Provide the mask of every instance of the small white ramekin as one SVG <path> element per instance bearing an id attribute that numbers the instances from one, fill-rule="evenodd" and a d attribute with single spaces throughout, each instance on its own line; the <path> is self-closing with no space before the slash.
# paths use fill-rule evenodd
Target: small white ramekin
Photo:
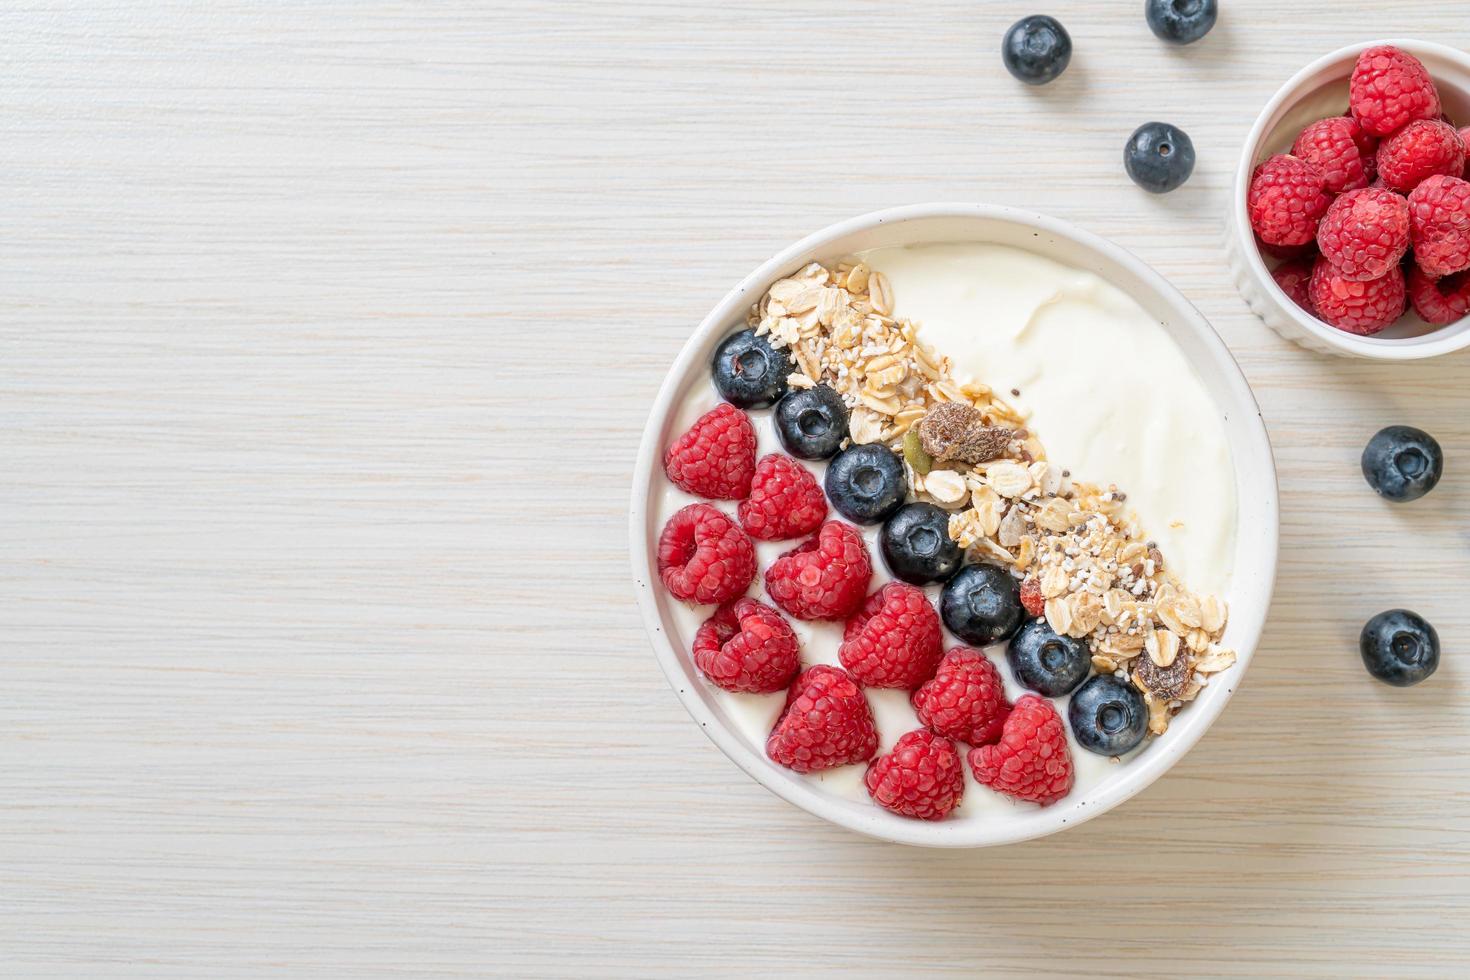
<path id="1" fill-rule="evenodd" d="M 1408 360 L 1438 356 L 1470 346 L 1470 317 L 1440 328 L 1426 324 L 1411 313 L 1375 337 L 1361 337 L 1334 328 L 1299 308 L 1276 284 L 1255 242 L 1247 215 L 1246 202 L 1252 172 L 1259 163 L 1273 154 L 1289 152 L 1295 137 L 1309 122 L 1348 111 L 1348 83 L 1360 52 L 1377 45 L 1394 45 L 1418 57 L 1434 77 L 1447 113 L 1461 126 L 1470 120 L 1470 55 L 1440 44 L 1414 40 L 1392 39 L 1364 42 L 1342 48 L 1311 63 L 1283 85 L 1263 109 L 1247 137 L 1236 174 L 1227 230 L 1227 250 L 1234 281 L 1250 308 L 1279 335 L 1310 350 L 1342 356 L 1387 360 Z"/>
<path id="2" fill-rule="evenodd" d="M 1124 249 L 1062 221 L 1008 207 L 971 204 L 928 204 L 877 212 L 838 223 L 788 247 L 755 270 L 718 303 L 684 346 L 654 401 L 636 463 L 630 506 L 630 551 L 638 600 L 657 659 L 682 703 L 707 736 L 750 776 L 787 801 L 838 825 L 880 839 L 924 846 L 979 847 L 1031 839 L 1075 826 L 1134 796 L 1165 772 L 1197 742 L 1225 706 L 1251 660 L 1265 621 L 1275 581 L 1279 524 L 1276 472 L 1268 437 L 1254 397 L 1227 348 L 1201 314 L 1161 276 Z M 681 406 L 692 391 L 707 389 L 714 346 L 744 322 L 748 307 L 775 281 L 815 261 L 827 261 L 872 248 L 946 242 L 989 242 L 1020 247 L 1093 272 L 1128 293 L 1159 321 L 1189 361 L 1218 408 L 1232 452 L 1237 484 L 1237 537 L 1229 599 L 1231 616 L 1221 644 L 1238 652 L 1238 663 L 1208 686 L 1171 723 L 1166 735 L 1088 792 L 1077 792 L 1047 808 L 1022 807 L 981 820 L 926 822 L 901 818 L 867 801 L 843 798 L 771 762 L 736 729 L 709 686 L 696 672 L 690 652 L 692 638 L 674 613 L 679 604 L 660 585 L 656 572 L 659 504 L 665 489 L 661 451 L 671 441 Z"/>

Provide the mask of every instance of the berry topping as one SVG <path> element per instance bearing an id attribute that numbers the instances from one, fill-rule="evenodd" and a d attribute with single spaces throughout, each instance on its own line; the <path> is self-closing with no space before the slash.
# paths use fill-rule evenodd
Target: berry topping
<path id="1" fill-rule="evenodd" d="M 1336 272 L 1324 257 L 1316 263 L 1310 285 L 1310 300 L 1317 316 L 1334 327 L 1358 335 L 1371 335 L 1380 332 L 1399 318 L 1405 310 L 1406 288 L 1402 270 L 1396 266 L 1381 278 L 1362 282 L 1345 279 Z"/>
<path id="2" fill-rule="evenodd" d="M 747 329 L 734 334 L 720 344 L 713 358 L 712 367 L 714 382 L 722 397 L 736 406 L 747 409 L 766 408 L 776 403 L 788 391 L 787 378 L 793 371 L 789 357 L 784 350 L 772 347 L 767 338 L 756 335 L 753 330 Z"/>
<path id="3" fill-rule="evenodd" d="M 1019 590 L 1019 597 L 1023 607 L 1029 616 L 1038 617 L 1044 614 L 1045 598 L 1037 578 L 1032 576 L 1025 579 L 1022 583 Z"/>
<path id="4" fill-rule="evenodd" d="M 1287 296 L 1300 307 L 1315 315 L 1310 298 L 1310 282 L 1316 260 L 1312 255 L 1285 261 L 1274 270 L 1271 277 Z"/>
<path id="5" fill-rule="evenodd" d="M 1434 176 L 1423 181 L 1409 196 L 1411 235 L 1416 263 L 1427 273 L 1435 277 L 1446 276 L 1470 268 L 1470 181 L 1445 176 Z"/>
<path id="6" fill-rule="evenodd" d="M 1054 803 L 1067 795 L 1073 785 L 1073 767 L 1063 722 L 1050 702 L 1035 695 L 1028 694 L 1019 698 L 1005 722 L 1001 738 L 997 744 L 972 748 L 967 757 L 977 782 L 1011 797 L 1043 805 Z"/>
<path id="7" fill-rule="evenodd" d="M 1082 749 L 1102 755 L 1115 757 L 1130 751 L 1141 743 L 1146 733 L 1148 713 L 1143 697 L 1137 689 L 1111 675 L 1099 675 L 1089 680 L 1071 698 L 1068 707 L 1068 719 L 1074 736 Z"/>
<path id="8" fill-rule="evenodd" d="M 680 600 L 704 604 L 722 604 L 744 593 L 754 579 L 756 568 L 754 547 L 749 538 L 734 521 L 711 505 L 697 503 L 686 506 L 673 515 L 661 533 L 657 551 L 657 562 L 660 578 L 670 593 Z"/>
<path id="9" fill-rule="evenodd" d="M 760 540 L 772 541 L 793 539 L 814 533 L 824 521 L 828 511 L 826 499 L 814 476 L 798 462 L 782 454 L 769 454 L 758 461 L 749 497 L 738 505 L 738 514 L 742 524 L 751 537 Z"/>
<path id="10" fill-rule="evenodd" d="M 1045 15 L 1032 15 L 1022 19 L 1010 27 L 1003 39 L 1002 53 L 1005 66 L 1012 76 L 1028 85 L 1042 85 L 1052 81 L 1063 73 L 1069 64 L 1072 52 L 1072 44 L 1069 34 L 1056 19 Z"/>
<path id="11" fill-rule="evenodd" d="M 723 606 L 697 630 L 693 643 L 693 658 L 698 669 L 716 686 L 731 692 L 770 693 L 784 690 L 795 676 L 800 666 L 798 641 L 792 628 L 774 609 L 748 598 L 740 598 Z"/>
<path id="12" fill-rule="evenodd" d="M 861 609 L 848 620 L 839 652 L 840 663 L 862 684 L 871 687 L 913 690 L 933 676 L 942 654 L 942 637 L 939 619 L 924 592 L 915 586 L 891 581 L 869 597 Z"/>
<path id="13" fill-rule="evenodd" d="M 1299 135 L 1292 148 L 1291 154 L 1316 166 L 1323 174 L 1327 191 L 1337 193 L 1367 187 L 1373 178 L 1376 139 L 1364 133 L 1357 121 L 1350 117 L 1339 116 L 1326 118 L 1307 126 Z"/>
<path id="14" fill-rule="evenodd" d="M 1214 26 L 1218 17 L 1218 0 L 1147 0 L 1145 10 L 1146 20 L 1153 33 L 1162 40 L 1177 44 L 1190 44 L 1203 38 Z"/>
<path id="15" fill-rule="evenodd" d="M 1411 302 L 1416 312 L 1425 322 L 1435 325 L 1447 325 L 1470 315 L 1470 270 L 1445 277 L 1435 278 L 1416 267 L 1410 269 L 1408 280 L 1408 290 Z"/>
<path id="16" fill-rule="evenodd" d="M 963 551 L 949 535 L 949 515 L 937 506 L 926 502 L 915 502 L 903 506 L 884 524 L 880 536 L 880 549 L 886 565 L 897 578 L 914 585 L 945 580 L 958 569 L 963 559 Z"/>
<path id="17" fill-rule="evenodd" d="M 738 500 L 748 496 L 755 470 L 756 436 L 748 417 L 729 403 L 722 403 L 702 417 L 669 448 L 664 458 L 664 469 L 670 481 L 687 493 L 710 499 Z"/>
<path id="18" fill-rule="evenodd" d="M 1418 499 L 1434 489 L 1443 474 L 1444 456 L 1439 443 L 1426 432 L 1410 426 L 1394 425 L 1383 429 L 1373 436 L 1362 453 L 1361 468 L 1366 481 L 1379 495 L 1392 502 L 1406 502 Z"/>
<path id="19" fill-rule="evenodd" d="M 1313 241 L 1319 221 L 1331 202 L 1322 172 L 1312 164 L 1290 155 L 1279 154 L 1268 159 L 1256 168 L 1249 188 L 1247 204 L 1251 228 L 1269 245 L 1287 247 L 1305 245 Z"/>
<path id="20" fill-rule="evenodd" d="M 899 457 L 884 445 L 875 443 L 852 446 L 838 454 L 828 466 L 825 477 L 825 489 L 833 507 L 848 519 L 861 524 L 870 524 L 884 521 L 902 505 L 909 491 L 907 477 Z"/>
<path id="21" fill-rule="evenodd" d="M 1194 170 L 1196 156 L 1192 142 L 1186 133 L 1171 124 L 1160 122 L 1148 122 L 1136 129 L 1125 145 L 1124 160 L 1125 170 L 1132 181 L 1148 192 L 1158 194 L 1170 192 L 1186 182 Z"/>
<path id="22" fill-rule="evenodd" d="M 1470 127 L 1464 127 L 1457 131 L 1466 149 L 1466 153 L 1467 163 L 1464 175 L 1465 179 L 1470 180 Z"/>
<path id="23" fill-rule="evenodd" d="M 952 633 L 968 644 L 982 646 L 1007 639 L 1017 631 L 1026 615 L 1020 600 L 1018 583 L 1007 570 L 988 564 L 972 564 L 964 567 L 945 584 L 941 596 L 941 612 L 944 623 Z"/>
<path id="24" fill-rule="evenodd" d="M 1378 46 L 1366 50 L 1360 54 L 1351 77 L 1349 93 L 1352 114 L 1369 134 L 1381 137 L 1390 135 L 1414 120 L 1438 118 L 1441 111 L 1440 99 L 1429 72 L 1417 58 L 1392 46 Z"/>
<path id="25" fill-rule="evenodd" d="M 998 740 L 1011 707 L 1005 696 L 1003 680 L 994 663 L 980 651 L 966 647 L 956 647 L 945 653 L 933 678 L 913 693 L 911 702 L 920 723 L 938 734 L 973 745 L 989 744 Z"/>
<path id="26" fill-rule="evenodd" d="M 1465 170 L 1466 148 L 1459 135 L 1451 126 L 1437 120 L 1421 120 L 1410 123 L 1383 143 L 1377 154 L 1378 175 L 1390 189 L 1407 194 L 1429 177 L 1439 175 L 1461 178 Z"/>
<path id="27" fill-rule="evenodd" d="M 800 773 L 807 773 L 868 761 L 877 752 L 878 738 L 871 708 L 857 683 L 841 668 L 825 665 L 810 667 L 798 676 L 789 690 L 785 706 L 767 741 L 766 753 L 774 762 Z"/>
<path id="28" fill-rule="evenodd" d="M 792 391 L 780 400 L 774 414 L 775 424 L 781 443 L 790 454 L 800 459 L 817 460 L 829 458 L 837 452 L 849 434 L 849 412 L 840 395 L 828 385 L 819 385 L 813 388 Z"/>
<path id="29" fill-rule="evenodd" d="M 1402 608 L 1379 613 L 1365 624 L 1360 637 L 1360 651 L 1365 667 L 1374 678 L 1394 686 L 1407 687 L 1422 682 L 1434 673 L 1438 666 L 1440 657 L 1439 637 L 1433 626 L 1416 613 Z"/>
<path id="30" fill-rule="evenodd" d="M 1091 671 L 1091 657 L 1089 649 L 1084 641 L 1056 633 L 1044 619 L 1033 619 L 1026 622 L 1009 642 L 1005 656 L 1017 680 L 1027 688 L 1048 697 L 1064 696 L 1078 687 Z"/>
<path id="31" fill-rule="evenodd" d="M 902 816 L 926 820 L 941 820 L 961 802 L 964 786 L 963 763 L 953 743 L 948 739 L 922 729 L 901 736 L 891 752 L 873 761 L 866 772 L 865 783 L 871 796 L 880 806 Z"/>
<path id="32" fill-rule="evenodd" d="M 1330 262 L 1338 276 L 1346 280 L 1363 281 L 1380 278 L 1398 264 L 1409 247 L 1410 225 L 1408 202 L 1401 196 L 1386 190 L 1364 188 L 1348 192 L 1337 198 L 1327 210 L 1318 229 L 1317 240 L 1322 256 Z"/>
<path id="33" fill-rule="evenodd" d="M 766 591 L 776 605 L 791 616 L 803 620 L 835 621 L 847 619 L 863 602 L 872 573 L 871 562 L 861 533 L 851 525 L 837 521 L 827 521 L 815 537 L 778 558 L 765 572 Z"/>

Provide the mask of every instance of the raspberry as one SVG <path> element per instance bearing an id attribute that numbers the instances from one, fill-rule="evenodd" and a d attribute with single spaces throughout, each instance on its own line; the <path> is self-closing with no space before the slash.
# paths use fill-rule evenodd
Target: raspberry
<path id="1" fill-rule="evenodd" d="M 934 677 L 913 693 L 911 701 L 920 723 L 940 735 L 974 745 L 990 744 L 999 739 L 1011 707 L 1005 696 L 1003 681 L 997 668 L 981 651 L 967 647 L 955 647 L 945 654 Z"/>
<path id="2" fill-rule="evenodd" d="M 1290 155 L 1278 154 L 1263 162 L 1254 172 L 1248 194 L 1248 209 L 1251 225 L 1262 240 L 1273 246 L 1295 246 L 1309 244 L 1315 236 L 1318 223 L 1331 202 L 1322 172 L 1313 165 Z"/>
<path id="3" fill-rule="evenodd" d="M 1023 606 L 1031 616 L 1041 616 L 1044 611 L 1045 599 L 1038 581 L 1033 575 L 1022 582 L 1019 592 L 1019 597 Z"/>
<path id="4" fill-rule="evenodd" d="M 780 454 L 771 454 L 761 458 L 757 463 L 749 497 L 740 503 L 738 510 L 740 519 L 747 532 L 757 540 L 777 541 L 804 536 L 815 532 L 825 519 L 828 511 L 826 499 L 814 476 L 803 466 L 791 457 Z"/>
<path id="5" fill-rule="evenodd" d="M 697 503 L 686 506 L 674 514 L 661 533 L 657 553 L 658 571 L 665 586 L 677 599 L 704 604 L 721 604 L 743 594 L 754 578 L 756 570 L 754 546 L 748 537 L 732 519 L 708 504 Z"/>
<path id="6" fill-rule="evenodd" d="M 1437 120 L 1421 120 L 1410 123 L 1383 143 L 1377 155 L 1378 173 L 1389 188 L 1407 194 L 1427 178 L 1436 175 L 1461 177 L 1465 170 L 1466 148 L 1459 135 L 1451 126 Z"/>
<path id="7" fill-rule="evenodd" d="M 799 648 L 796 636 L 790 625 L 773 609 L 750 598 L 740 598 L 721 607 L 697 631 L 692 645 L 695 665 L 715 685 L 727 691 L 766 694 L 784 690 L 799 670 Z"/>
<path id="8" fill-rule="evenodd" d="M 1347 332 L 1360 335 L 1376 334 L 1397 320 L 1404 313 L 1406 294 L 1403 273 L 1397 265 L 1381 278 L 1364 282 L 1348 280 L 1339 276 L 1326 259 L 1322 258 L 1316 262 L 1309 288 L 1312 307 L 1318 317 L 1328 323 Z"/>
<path id="9" fill-rule="evenodd" d="M 1333 266 L 1336 273 L 1343 279 L 1362 281 L 1380 278 L 1400 262 L 1409 245 L 1409 210 L 1407 202 L 1402 196 L 1386 190 L 1362 189 L 1344 193 L 1332 203 L 1319 225 L 1317 239 L 1321 253 Z"/>
<path id="10" fill-rule="evenodd" d="M 681 489 L 693 495 L 711 499 L 739 500 L 748 496 L 755 470 L 756 435 L 748 417 L 729 403 L 722 403 L 694 423 L 692 427 L 675 441 L 664 456 L 664 467 L 669 479 Z"/>
<path id="11" fill-rule="evenodd" d="M 827 521 L 819 530 L 817 535 L 797 548 L 780 556 L 765 572 L 766 591 L 777 606 L 796 619 L 834 621 L 846 619 L 862 604 L 872 573 L 872 565 L 861 533 L 854 526 L 838 521 Z"/>
<path id="12" fill-rule="evenodd" d="M 964 786 L 963 763 L 952 741 L 922 729 L 907 733 L 899 738 L 891 752 L 873 761 L 867 769 L 865 782 L 870 795 L 880 806 L 902 816 L 926 820 L 941 820 L 961 802 Z"/>
<path id="13" fill-rule="evenodd" d="M 1449 324 L 1470 315 L 1470 270 L 1438 279 L 1415 267 L 1409 271 L 1408 292 L 1415 310 L 1422 319 L 1431 324 L 1442 325 Z"/>
<path id="14" fill-rule="evenodd" d="M 1376 141 L 1362 132 L 1361 126 L 1353 118 L 1339 116 L 1321 120 L 1306 127 L 1298 137 L 1292 148 L 1293 155 L 1316 166 L 1323 174 L 1328 191 L 1335 193 L 1366 187 L 1372 178 L 1364 158 L 1370 159 Z M 1368 142 L 1368 149 L 1363 147 L 1364 140 Z"/>
<path id="15" fill-rule="evenodd" d="M 1286 260 L 1308 257 L 1315 258 L 1317 252 L 1315 239 L 1301 245 L 1289 246 L 1272 245 L 1266 242 L 1257 234 L 1253 234 L 1254 243 L 1262 254 L 1276 258 Z"/>
<path id="16" fill-rule="evenodd" d="M 1414 120 L 1437 118 L 1441 111 L 1440 98 L 1428 70 L 1416 57 L 1391 46 L 1378 46 L 1366 50 L 1360 54 L 1350 80 L 1350 102 L 1352 114 L 1367 133 L 1381 137 L 1390 135 Z"/>
<path id="17" fill-rule="evenodd" d="M 1045 805 L 1061 800 L 1070 790 L 1073 783 L 1073 767 L 1063 722 L 1050 701 L 1032 694 L 1021 696 L 1005 723 L 999 743 L 970 749 L 968 760 L 978 782 L 1013 798 Z"/>
<path id="18" fill-rule="evenodd" d="M 840 663 L 864 686 L 912 690 L 932 678 L 942 655 L 942 637 L 939 616 L 922 589 L 900 582 L 891 582 L 869 596 L 861 609 L 848 620 L 839 652 Z"/>
<path id="19" fill-rule="evenodd" d="M 1316 260 L 1312 255 L 1282 263 L 1272 273 L 1273 279 L 1286 295 L 1300 307 L 1316 315 L 1312 305 L 1309 286 Z"/>
<path id="20" fill-rule="evenodd" d="M 1465 179 L 1470 180 L 1470 127 L 1464 127 L 1457 132 L 1465 146 L 1467 162 L 1465 171 L 1463 175 Z"/>
<path id="21" fill-rule="evenodd" d="M 878 749 L 878 737 L 871 709 L 861 689 L 846 671 L 834 666 L 820 665 L 808 669 L 799 675 L 789 690 L 785 706 L 767 741 L 766 754 L 775 762 L 801 774 L 868 761 Z"/>
<path id="22" fill-rule="evenodd" d="M 1422 269 L 1431 276 L 1442 277 L 1470 268 L 1470 181 L 1443 176 L 1435 176 L 1424 181 L 1409 196 L 1411 231 L 1415 260 Z"/>

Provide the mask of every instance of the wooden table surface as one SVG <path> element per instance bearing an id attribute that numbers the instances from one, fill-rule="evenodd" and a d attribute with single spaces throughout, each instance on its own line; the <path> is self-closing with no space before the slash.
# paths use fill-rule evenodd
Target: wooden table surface
<path id="1" fill-rule="evenodd" d="M 1003 74 L 997 42 L 1027 3 L 534 0 L 334 3 L 10 1 L 0 7 L 0 909 L 0 971 L 9 976 L 655 976 L 969 973 L 999 976 L 1462 976 L 1470 950 L 1470 602 L 1470 355 L 1396 366 L 1320 358 L 1284 343 L 1252 317 L 1227 280 L 1220 236 L 1231 169 L 1254 113 L 1299 65 L 1339 45 L 1388 33 L 1470 45 L 1464 0 L 1224 0 L 1220 27 L 1197 47 L 1167 50 L 1146 31 L 1137 0 L 1051 0 L 1077 46 L 1071 71 L 1048 90 L 1026 90 Z M 1114 239 L 1165 273 L 1214 322 L 1256 389 L 1276 447 L 1284 505 L 1280 582 L 1265 641 L 1236 699 L 1206 739 L 1162 781 L 1113 813 L 1061 836 L 998 850 L 943 854 L 870 842 L 818 822 L 743 777 L 690 723 L 657 669 L 631 594 L 625 517 L 632 460 L 651 396 L 688 332 L 730 285 L 785 243 L 844 216 L 921 200 L 989 200 L 1044 210 Z M 1356 457 L 1371 432 L 1395 421 L 1425 426 L 1446 445 L 1449 475 L 1429 500 L 1390 510 L 1363 486 Z M 1354 649 L 1364 619 L 1404 603 L 1439 625 L 1446 662 L 1431 684 L 1401 692 L 1369 681 Z M 1192 133 L 1200 165 L 1186 189 L 1153 199 L 1127 183 L 1118 158 L 1129 131 L 1156 117 Z"/>

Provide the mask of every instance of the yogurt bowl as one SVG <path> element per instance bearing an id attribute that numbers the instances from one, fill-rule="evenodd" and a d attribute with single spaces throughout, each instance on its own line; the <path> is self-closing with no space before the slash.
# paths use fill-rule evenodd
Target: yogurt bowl
<path id="1" fill-rule="evenodd" d="M 711 311 L 682 350 L 656 398 L 638 457 L 631 503 L 631 552 L 638 598 L 660 665 L 692 718 L 737 765 L 777 795 L 833 823 L 879 839 L 926 846 L 977 847 L 1032 839 L 1081 823 L 1131 797 L 1155 780 L 1200 738 L 1228 701 L 1250 661 L 1265 619 L 1274 583 L 1278 527 L 1275 469 L 1265 430 L 1248 386 L 1226 348 L 1200 314 L 1159 275 L 1116 245 L 1057 220 L 1007 207 L 966 204 L 932 204 L 883 211 L 842 222 L 794 244 L 755 270 Z M 866 798 L 859 766 L 806 777 L 774 764 L 763 752 L 764 737 L 780 708 L 780 695 L 733 695 L 715 688 L 696 670 L 690 653 L 694 631 L 711 610 L 680 603 L 660 583 L 655 562 L 657 538 L 670 512 L 688 500 L 663 477 L 663 449 L 718 398 L 710 381 L 710 359 L 722 338 L 744 326 L 748 310 L 773 283 L 809 265 L 864 253 L 873 257 L 875 271 L 890 266 L 901 312 L 905 289 L 921 290 L 932 302 L 923 312 L 939 329 L 947 308 L 938 298 L 956 278 L 935 273 L 936 263 L 955 262 L 962 278 L 999 261 L 1008 280 L 1057 276 L 1058 288 L 1020 317 L 1027 324 L 1067 310 L 1066 302 L 1097 302 L 1136 336 L 1119 335 L 1115 343 L 1133 343 L 1129 360 L 1150 363 L 1146 343 L 1157 345 L 1158 371 L 1193 377 L 1176 397 L 1196 399 L 1197 424 L 1219 434 L 1220 472 L 1229 483 L 1218 496 L 1229 534 L 1203 535 L 1204 545 L 1191 549 L 1190 574 L 1212 579 L 1231 609 L 1221 644 L 1237 652 L 1236 665 L 1217 675 L 1173 719 L 1166 731 L 1120 762 L 1076 751 L 1078 783 L 1068 796 L 1046 807 L 1018 803 L 971 784 L 962 807 L 943 821 L 925 822 L 894 815 Z M 885 751 L 915 718 L 902 691 L 869 691 Z M 797 623 L 806 662 L 830 662 L 836 627 Z M 1149 417 L 1118 420 L 1144 433 L 1119 454 L 1156 452 L 1146 433 L 1152 422 L 1167 433 L 1169 413 L 1151 407 Z M 1037 376 L 1017 398 L 1045 402 L 1054 419 L 1060 390 Z M 796 543 L 757 545 L 760 567 Z M 774 448 L 768 419 L 755 420 L 762 454 Z M 999 306 L 979 318 L 977 329 L 1015 314 Z M 943 345 L 961 345 L 966 332 L 951 319 Z M 980 373 L 1004 351 L 975 348 Z M 1181 484 L 1198 485 L 1201 474 L 1174 470 Z M 874 528 L 865 531 L 882 582 Z M 1188 538 L 1163 538 L 1160 545 L 1189 548 Z M 1077 414 L 1099 411 L 1079 393 Z M 1062 315 L 1046 328 L 1065 331 L 1068 318 Z M 1007 672 L 1007 694 L 1022 693 Z M 1014 298 L 1021 293 L 997 287 L 996 292 Z M 1168 500 L 1168 486 L 1154 488 Z"/>

